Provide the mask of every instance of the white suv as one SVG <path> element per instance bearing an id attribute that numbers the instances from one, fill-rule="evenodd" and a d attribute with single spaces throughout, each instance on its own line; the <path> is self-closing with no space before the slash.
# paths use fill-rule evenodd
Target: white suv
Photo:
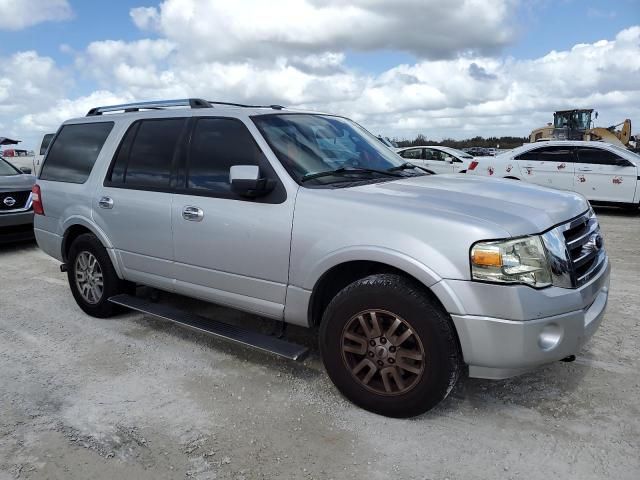
<path id="1" fill-rule="evenodd" d="M 136 284 L 214 302 L 275 320 L 319 329 L 320 353 L 331 379 L 346 397 L 367 409 L 390 416 L 410 416 L 426 411 L 444 399 L 466 367 L 473 377 L 506 378 L 576 354 L 602 321 L 608 297 L 610 267 L 597 220 L 584 197 L 516 182 L 452 175 L 429 175 L 399 157 L 356 123 L 338 116 L 289 110 L 278 106 L 248 107 L 192 99 L 95 108 L 86 117 L 65 121 L 50 145 L 33 195 L 37 243 L 46 252 L 61 261 L 77 304 L 88 314 L 105 318 L 123 306 L 161 317 L 195 329 L 297 360 L 307 349 L 284 340 L 195 315 L 136 296 Z"/>
<path id="2" fill-rule="evenodd" d="M 583 195 L 594 204 L 609 204 L 624 205 L 637 208 L 640 201 L 640 156 L 626 149 L 602 142 L 569 141 L 565 140 L 526 144 L 520 147 L 495 157 L 476 158 L 467 170 L 468 174 L 521 180 L 552 188 L 574 191 Z"/>

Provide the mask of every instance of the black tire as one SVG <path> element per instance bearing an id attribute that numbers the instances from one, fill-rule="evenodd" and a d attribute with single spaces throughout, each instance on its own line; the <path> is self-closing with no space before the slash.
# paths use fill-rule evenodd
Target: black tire
<path id="1" fill-rule="evenodd" d="M 109 297 L 130 291 L 130 287 L 128 283 L 118 278 L 111 261 L 105 248 L 94 234 L 82 234 L 73 241 L 67 256 L 67 273 L 69 285 L 77 304 L 85 313 L 98 318 L 108 318 L 122 311 L 122 309 L 108 301 Z M 83 252 L 87 252 L 95 257 L 101 270 L 103 287 L 102 294 L 96 303 L 90 303 L 83 296 L 76 281 L 77 258 Z"/>
<path id="2" fill-rule="evenodd" d="M 359 280 L 346 287 L 336 295 L 325 310 L 320 330 L 320 350 L 325 367 L 332 381 L 344 396 L 355 404 L 367 410 L 390 417 L 403 418 L 415 416 L 430 410 L 446 397 L 458 380 L 463 366 L 461 353 L 452 321 L 449 316 L 436 301 L 415 282 L 396 274 L 376 274 Z M 343 353 L 343 335 L 349 322 L 360 313 L 371 309 L 385 311 L 405 320 L 419 339 L 424 352 L 424 365 L 421 376 L 417 376 L 412 387 L 406 392 L 399 391 L 393 395 L 373 392 L 354 376 Z M 370 351 L 366 354 L 376 360 Z M 400 369 L 403 376 L 409 373 Z"/>

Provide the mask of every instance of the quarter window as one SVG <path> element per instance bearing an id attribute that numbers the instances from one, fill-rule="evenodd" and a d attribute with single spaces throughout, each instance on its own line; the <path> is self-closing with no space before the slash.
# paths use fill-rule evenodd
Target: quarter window
<path id="1" fill-rule="evenodd" d="M 187 188 L 191 190 L 198 190 L 223 196 L 231 193 L 229 178 L 230 167 L 237 165 L 258 165 L 262 155 L 251 134 L 243 123 L 235 119 L 215 118 L 204 118 L 197 121 L 192 137 L 187 166 Z"/>
<path id="2" fill-rule="evenodd" d="M 561 146 L 547 146 L 549 147 L 536 148 L 523 153 L 516 157 L 516 160 L 527 160 L 544 161 L 555 162 L 574 163 L 573 148 Z"/>
<path id="3" fill-rule="evenodd" d="M 114 125 L 114 122 L 101 122 L 99 123 L 69 124 L 62 127 L 50 148 L 47 156 L 42 167 L 40 178 L 46 180 L 81 184 L 87 180 L 102 148 Z"/>

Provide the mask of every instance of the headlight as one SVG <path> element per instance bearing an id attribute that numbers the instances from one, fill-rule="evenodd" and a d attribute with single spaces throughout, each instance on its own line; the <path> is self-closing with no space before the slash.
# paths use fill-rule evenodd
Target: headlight
<path id="1" fill-rule="evenodd" d="M 537 236 L 530 236 L 511 240 L 484 242 L 476 243 L 471 250 L 471 273 L 474 280 L 504 283 L 522 283 L 538 288 L 549 286 L 552 282 L 551 271 L 541 237 Z"/>

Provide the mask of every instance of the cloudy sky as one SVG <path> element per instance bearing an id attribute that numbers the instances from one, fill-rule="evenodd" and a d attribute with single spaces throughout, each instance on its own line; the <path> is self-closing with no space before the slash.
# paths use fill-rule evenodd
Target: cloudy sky
<path id="1" fill-rule="evenodd" d="M 192 97 L 239 102 L 280 104 L 344 114 L 358 120 L 375 133 L 406 139 L 422 132 L 430 138 L 465 138 L 476 135 L 523 135 L 550 120 L 553 110 L 574 107 L 593 107 L 601 113 L 597 124 L 604 126 L 630 118 L 640 132 L 640 0 L 269 0 L 101 0 L 0 0 L 0 135 L 20 138 L 32 149 L 44 132 L 54 131 L 64 119 L 85 114 L 91 107 L 133 100 Z"/>

